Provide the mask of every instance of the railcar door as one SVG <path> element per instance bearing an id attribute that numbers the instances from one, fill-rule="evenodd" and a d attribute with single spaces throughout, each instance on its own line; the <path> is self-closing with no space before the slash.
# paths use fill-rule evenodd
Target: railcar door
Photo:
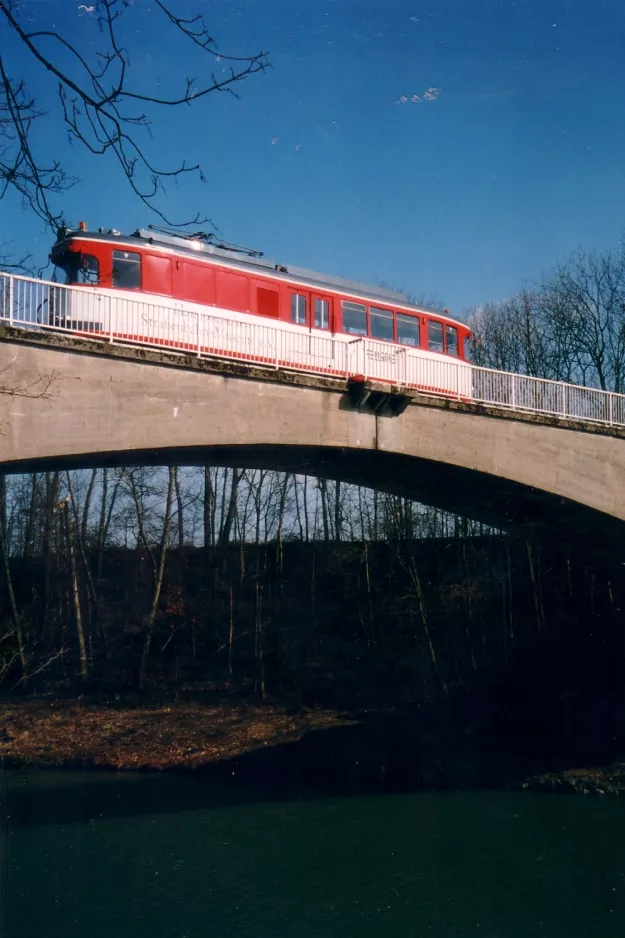
<path id="1" fill-rule="evenodd" d="M 311 299 L 311 327 L 329 332 L 330 333 L 334 331 L 332 316 L 332 301 L 330 297 L 320 294 L 312 294 Z"/>
<path id="2" fill-rule="evenodd" d="M 331 337 L 334 330 L 332 297 L 318 293 L 312 293 L 311 298 L 311 322 L 310 349 L 311 363 L 314 368 L 324 372 L 335 372 L 338 366 L 335 361 L 335 343 Z"/>
<path id="3" fill-rule="evenodd" d="M 302 289 L 291 290 L 290 299 L 291 303 L 290 308 L 290 319 L 291 323 L 310 329 L 311 323 L 311 309 L 310 294 Z"/>

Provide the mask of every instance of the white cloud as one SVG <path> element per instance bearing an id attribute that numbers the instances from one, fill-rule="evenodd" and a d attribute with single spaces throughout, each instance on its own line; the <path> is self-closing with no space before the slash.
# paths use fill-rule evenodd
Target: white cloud
<path id="1" fill-rule="evenodd" d="M 421 95 L 413 94 L 409 97 L 406 95 L 402 95 L 398 100 L 393 103 L 397 104 L 416 103 L 421 103 L 425 101 L 436 101 L 442 89 L 431 86 Z"/>

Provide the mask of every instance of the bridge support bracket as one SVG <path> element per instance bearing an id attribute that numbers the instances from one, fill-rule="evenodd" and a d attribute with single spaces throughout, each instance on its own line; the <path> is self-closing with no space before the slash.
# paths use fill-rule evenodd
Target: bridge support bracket
<path id="1" fill-rule="evenodd" d="M 396 417 L 400 415 L 406 408 L 410 398 L 394 385 L 380 387 L 379 383 L 371 383 L 363 376 L 351 376 L 347 382 L 347 397 L 352 408 L 359 410 L 367 410 L 378 416 Z"/>

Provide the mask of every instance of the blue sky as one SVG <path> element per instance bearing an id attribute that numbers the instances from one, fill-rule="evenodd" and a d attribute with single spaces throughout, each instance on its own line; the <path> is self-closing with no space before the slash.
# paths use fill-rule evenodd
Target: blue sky
<path id="1" fill-rule="evenodd" d="M 382 281 L 424 297 L 438 297 L 459 317 L 472 305 L 502 297 L 539 275 L 580 245 L 590 249 L 618 247 L 625 228 L 625 140 L 623 135 L 625 7 L 621 0 L 432 0 L 428 2 L 396 0 L 171 0 L 178 9 L 203 11 L 221 49 L 234 55 L 268 49 L 273 69 L 240 85 L 241 99 L 215 94 L 179 112 L 153 110 L 153 139 L 145 144 L 163 166 L 173 166 L 183 159 L 201 162 L 207 181 L 170 184 L 161 206 L 181 220 L 201 210 L 214 219 L 225 237 L 261 249 L 271 258 L 375 283 Z M 82 179 L 62 203 L 68 219 L 127 231 L 157 221 L 130 193 L 112 161 L 89 158 L 76 146 L 69 150 L 64 131 L 48 120 L 45 145 Z M 127 14 L 126 40 L 136 81 L 143 90 L 162 92 L 201 72 L 202 62 L 169 38 L 150 0 L 137 0 Z M 53 25 L 93 50 L 99 41 L 95 23 L 74 1 L 32 0 L 21 8 L 37 27 Z M 45 257 L 51 238 L 12 199 L 0 203 L 0 236 Z M 54 86 L 40 69 L 29 64 L 15 45 L 11 50 L 13 75 L 21 71 L 33 92 L 53 107 Z"/>

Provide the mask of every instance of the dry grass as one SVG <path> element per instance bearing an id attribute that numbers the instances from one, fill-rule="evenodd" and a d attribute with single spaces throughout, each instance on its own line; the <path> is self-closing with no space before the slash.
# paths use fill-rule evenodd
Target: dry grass
<path id="1" fill-rule="evenodd" d="M 56 766 L 83 763 L 95 766 L 125 769 L 186 767 L 191 768 L 241 755 L 259 748 L 297 741 L 311 731 L 353 722 L 333 712 L 321 710 L 293 713 L 272 705 L 217 705 L 188 704 L 139 709 L 115 709 L 92 704 L 81 704 L 80 700 L 51 702 L 47 699 L 0 703 L 0 756 L 13 760 Z"/>

